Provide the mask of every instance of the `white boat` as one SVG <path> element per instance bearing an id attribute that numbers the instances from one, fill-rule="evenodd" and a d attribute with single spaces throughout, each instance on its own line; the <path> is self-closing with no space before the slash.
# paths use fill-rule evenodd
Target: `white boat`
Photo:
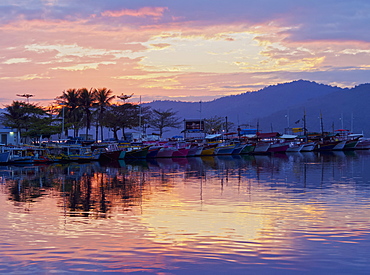
<path id="1" fill-rule="evenodd" d="M 255 147 L 253 151 L 253 153 L 266 153 L 270 147 L 271 144 L 268 142 L 257 142 Z"/>
<path id="2" fill-rule="evenodd" d="M 303 148 L 299 151 L 304 152 L 312 152 L 315 148 L 317 143 L 315 142 L 307 142 L 302 144 L 303 146 Z"/>
<path id="3" fill-rule="evenodd" d="M 290 143 L 289 149 L 288 147 L 286 151 L 287 152 L 299 152 L 303 149 L 304 145 L 299 143 L 295 143 L 294 142 Z"/>
<path id="4" fill-rule="evenodd" d="M 360 139 L 355 148 L 356 149 L 361 150 L 365 150 L 370 149 L 370 139 L 368 138 L 360 138 Z"/>
<path id="5" fill-rule="evenodd" d="M 215 156 L 216 155 L 227 155 L 232 154 L 236 146 L 236 144 L 218 144 L 214 151 Z"/>
<path id="6" fill-rule="evenodd" d="M 343 150 L 346 144 L 346 140 L 344 140 L 340 142 L 334 146 L 332 150 Z"/>

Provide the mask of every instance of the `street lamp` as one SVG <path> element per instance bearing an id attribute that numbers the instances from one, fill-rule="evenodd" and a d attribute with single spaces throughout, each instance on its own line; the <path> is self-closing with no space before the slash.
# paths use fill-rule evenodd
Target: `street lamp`
<path id="1" fill-rule="evenodd" d="M 27 103 L 29 103 L 29 98 L 35 96 L 31 94 L 17 94 L 17 96 L 22 97 L 28 98 L 27 99 Z"/>
<path id="2" fill-rule="evenodd" d="M 60 106 L 62 106 L 62 130 L 61 137 L 63 137 L 65 129 L 65 108 L 66 104 L 64 103 L 59 103 Z"/>

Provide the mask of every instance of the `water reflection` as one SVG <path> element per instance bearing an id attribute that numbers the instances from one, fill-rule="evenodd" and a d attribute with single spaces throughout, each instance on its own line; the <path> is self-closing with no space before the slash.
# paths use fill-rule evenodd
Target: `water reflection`
<path id="1" fill-rule="evenodd" d="M 311 153 L 295 153 L 270 156 L 234 156 L 163 159 L 135 162 L 64 164 L 19 167 L 13 166 L 0 167 L 1 186 L 0 249 L 0 272 L 17 274 L 23 272 L 43 273 L 51 270 L 63 272 L 130 272 L 184 274 L 191 270 L 199 273 L 232 274 L 243 274 L 247 271 L 254 272 L 271 272 L 283 274 L 301 272 L 364 273 L 370 266 L 368 262 L 369 235 L 370 155 L 368 151 L 359 152 Z"/>

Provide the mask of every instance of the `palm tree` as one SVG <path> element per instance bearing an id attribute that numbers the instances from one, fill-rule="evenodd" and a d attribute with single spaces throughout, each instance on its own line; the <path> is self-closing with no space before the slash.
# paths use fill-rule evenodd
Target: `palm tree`
<path id="1" fill-rule="evenodd" d="M 82 88 L 78 90 L 78 98 L 79 106 L 85 115 L 86 139 L 88 138 L 88 132 L 91 126 L 91 119 L 92 115 L 91 113 L 91 109 L 95 101 L 95 96 L 94 91 L 93 89 L 87 90 L 86 88 Z"/>
<path id="2" fill-rule="evenodd" d="M 40 122 L 43 118 L 47 116 L 47 112 L 43 108 L 36 105 L 37 104 L 32 104 L 19 101 L 13 101 L 12 105 L 6 105 L 5 112 L 1 116 L 1 120 L 4 126 L 13 128 L 17 130 L 18 138 L 18 143 L 21 138 L 36 122 Z"/>
<path id="3" fill-rule="evenodd" d="M 80 117 L 81 115 L 79 107 L 79 92 L 75 89 L 70 89 L 66 91 L 65 92 L 64 90 L 62 95 L 56 98 L 58 104 L 62 105 L 64 107 L 63 108 L 60 112 L 59 116 L 62 116 L 64 114 L 64 118 L 66 123 L 69 123 L 73 125 L 74 131 L 74 137 L 78 137 L 78 131 L 81 124 L 81 120 Z M 66 133 L 68 133 L 68 129 L 66 127 L 65 129 Z M 64 108 L 64 112 L 63 111 Z"/>
<path id="4" fill-rule="evenodd" d="M 94 90 L 94 95 L 96 100 L 96 104 L 98 108 L 97 110 L 98 112 L 98 121 L 97 126 L 99 122 L 101 133 L 101 139 L 103 142 L 103 125 L 102 121 L 107 107 L 110 106 L 112 101 L 115 97 L 116 96 L 112 95 L 112 91 L 106 88 L 102 88 L 100 89 Z M 98 139 L 98 126 L 96 129 L 96 139 Z"/>

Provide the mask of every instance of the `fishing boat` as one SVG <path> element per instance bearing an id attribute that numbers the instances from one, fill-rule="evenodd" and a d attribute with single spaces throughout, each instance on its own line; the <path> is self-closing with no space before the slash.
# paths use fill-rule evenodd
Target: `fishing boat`
<path id="1" fill-rule="evenodd" d="M 65 160 L 71 161 L 82 162 L 88 161 L 99 160 L 100 156 L 100 152 L 97 151 L 93 152 L 90 147 L 78 146 L 70 146 L 64 147 L 65 151 L 64 149 L 65 154 L 67 157 Z"/>
<path id="2" fill-rule="evenodd" d="M 286 152 L 299 152 L 303 149 L 304 145 L 304 144 L 292 142 L 289 144 L 289 148 L 287 148 Z"/>
<path id="3" fill-rule="evenodd" d="M 146 158 L 153 158 L 157 157 L 157 156 L 159 152 L 162 147 L 161 146 L 153 145 L 149 147 L 148 152 Z"/>
<path id="4" fill-rule="evenodd" d="M 156 156 L 158 158 L 168 158 L 172 157 L 173 154 L 176 149 L 177 148 L 166 146 L 168 145 L 164 145 L 163 147 L 162 145 Z"/>
<path id="5" fill-rule="evenodd" d="M 203 146 L 202 150 L 200 154 L 202 156 L 210 156 L 214 155 L 214 152 L 216 148 L 217 144 L 208 144 L 204 146 Z"/>
<path id="6" fill-rule="evenodd" d="M 139 146 L 134 146 L 136 145 L 128 147 L 124 150 L 126 151 L 125 159 L 146 159 L 150 146 L 143 146 L 145 147 Z"/>
<path id="7" fill-rule="evenodd" d="M 32 164 L 34 156 L 28 151 L 26 147 L 8 147 L 3 149 L 7 152 L 9 152 L 9 155 L 8 162 L 14 164 Z"/>
<path id="8" fill-rule="evenodd" d="M 306 142 L 302 143 L 303 146 L 301 150 L 299 151 L 302 152 L 310 152 L 314 150 L 317 144 L 316 142 Z"/>
<path id="9" fill-rule="evenodd" d="M 109 144 L 100 144 L 95 146 L 91 146 L 91 150 L 92 150 L 94 154 L 99 154 L 99 161 L 115 161 L 120 159 L 124 159 L 126 152 L 118 147 L 116 143 L 111 143 Z"/>
<path id="10" fill-rule="evenodd" d="M 290 143 L 288 142 L 275 142 L 271 143 L 269 148 L 268 148 L 267 152 L 272 153 L 279 153 L 286 152 L 289 147 L 290 147 Z"/>
<path id="11" fill-rule="evenodd" d="M 235 146 L 232 152 L 233 155 L 237 155 L 241 153 L 241 152 L 244 148 L 246 145 L 246 144 L 237 143 L 236 145 L 235 143 Z"/>
<path id="12" fill-rule="evenodd" d="M 253 154 L 260 154 L 267 153 L 267 152 L 270 147 L 271 143 L 267 142 L 257 142 L 253 151 Z"/>
<path id="13" fill-rule="evenodd" d="M 190 147 L 180 147 L 182 148 L 178 148 L 173 152 L 172 157 L 187 157 L 188 153 L 189 153 Z"/>
<path id="14" fill-rule="evenodd" d="M 188 154 L 190 149 L 190 145 L 183 141 L 177 141 L 179 142 L 170 143 L 169 145 L 175 148 L 174 153 L 173 151 L 172 157 L 187 157 Z"/>
<path id="15" fill-rule="evenodd" d="M 337 150 L 341 150 L 343 149 L 345 145 L 345 141 L 333 140 L 328 140 L 324 141 L 318 142 L 317 146 L 315 149 L 315 150 L 320 151 Z"/>
<path id="16" fill-rule="evenodd" d="M 8 151 L 6 152 L 1 152 L 0 155 L 0 163 L 7 163 L 9 162 L 10 152 Z"/>
<path id="17" fill-rule="evenodd" d="M 358 143 L 357 144 L 355 148 L 357 150 L 366 150 L 370 149 L 370 139 L 368 138 L 360 138 Z"/>
<path id="18" fill-rule="evenodd" d="M 217 145 L 213 153 L 215 154 L 213 155 L 231 155 L 233 152 L 236 146 L 236 144 L 233 144 L 221 143 Z"/>
<path id="19" fill-rule="evenodd" d="M 197 144 L 191 144 L 189 149 L 187 157 L 188 156 L 196 156 L 198 151 L 200 150 L 200 146 Z"/>
<path id="20" fill-rule="evenodd" d="M 254 152 L 256 145 L 256 143 L 248 143 L 246 144 L 245 144 L 243 148 L 240 152 L 240 154 L 250 154 Z"/>

